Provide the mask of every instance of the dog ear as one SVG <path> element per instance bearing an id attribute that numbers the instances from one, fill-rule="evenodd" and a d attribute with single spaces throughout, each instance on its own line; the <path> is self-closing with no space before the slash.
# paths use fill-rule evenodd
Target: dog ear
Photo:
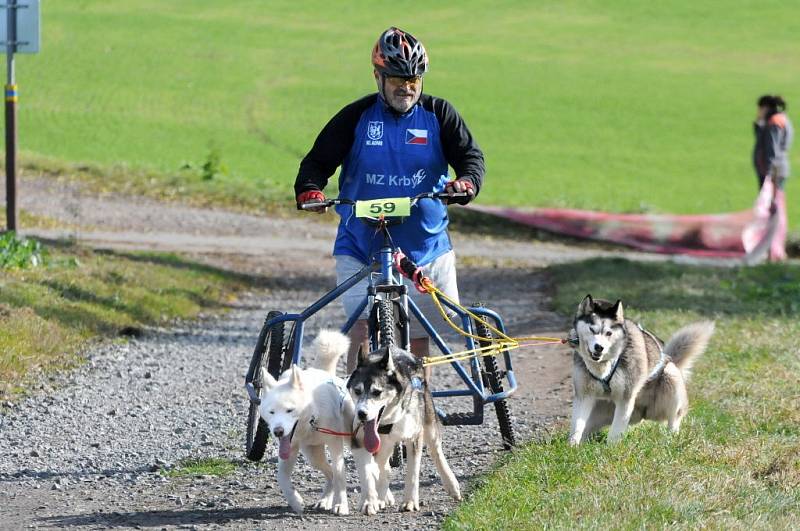
<path id="1" fill-rule="evenodd" d="M 361 366 L 365 365 L 368 359 L 368 353 L 364 348 L 363 343 L 358 346 L 357 361 L 357 367 L 361 367 Z"/>
<path id="2" fill-rule="evenodd" d="M 586 296 L 579 305 L 577 312 L 577 315 L 588 315 L 594 311 L 594 302 L 591 295 L 587 294 Z"/>
<path id="3" fill-rule="evenodd" d="M 623 322 L 624 320 L 623 307 L 622 302 L 619 298 L 614 305 L 611 310 L 615 315 L 615 319 L 619 322 Z"/>
<path id="4" fill-rule="evenodd" d="M 302 382 L 301 371 L 299 367 L 294 363 L 291 367 L 291 386 L 295 389 L 302 390 L 303 386 Z"/>
<path id="5" fill-rule="evenodd" d="M 278 384 L 277 380 L 269 373 L 266 371 L 262 371 L 262 382 L 264 387 L 268 390 L 274 387 Z"/>

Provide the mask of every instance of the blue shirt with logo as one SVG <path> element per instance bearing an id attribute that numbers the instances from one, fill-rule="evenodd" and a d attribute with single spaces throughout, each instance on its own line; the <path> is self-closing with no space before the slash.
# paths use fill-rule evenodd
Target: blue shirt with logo
<path id="1" fill-rule="evenodd" d="M 448 180 L 448 165 L 453 166 L 458 176 L 472 181 L 477 194 L 483 177 L 483 156 L 457 112 L 444 100 L 425 95 L 409 112 L 401 115 L 388 108 L 380 96 L 371 95 L 344 108 L 323 129 L 309 154 L 302 161 L 295 188 L 298 194 L 307 190 L 322 189 L 340 163 L 339 197 L 358 200 L 416 196 L 421 193 L 443 191 Z M 395 244 L 419 266 L 429 263 L 452 248 L 448 233 L 447 206 L 439 200 L 423 199 L 412 206 L 410 217 L 389 229 Z M 333 251 L 335 255 L 351 255 L 366 264 L 383 243 L 383 235 L 354 216 L 353 207 L 343 205 L 336 208 L 341 218 Z"/>

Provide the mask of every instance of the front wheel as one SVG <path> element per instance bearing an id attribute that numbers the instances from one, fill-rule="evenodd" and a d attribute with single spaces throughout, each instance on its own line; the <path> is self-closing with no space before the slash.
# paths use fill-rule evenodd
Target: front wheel
<path id="1" fill-rule="evenodd" d="M 267 323 L 274 318 L 283 314 L 278 311 L 269 311 L 259 335 L 251 363 L 251 367 L 253 374 L 252 384 L 259 398 L 264 397 L 263 380 L 264 371 L 269 372 L 276 380 L 279 376 L 284 348 L 284 322 L 268 326 Z M 269 435 L 269 428 L 260 415 L 259 405 L 251 401 L 249 405 L 246 438 L 246 458 L 252 461 L 260 461 L 264 455 Z"/>
<path id="2" fill-rule="evenodd" d="M 394 312 L 394 303 L 390 300 L 381 299 L 376 301 L 374 310 L 375 314 L 375 319 L 374 334 L 377 334 L 377 344 L 379 348 L 390 347 L 394 346 L 396 341 L 395 337 L 396 327 Z"/>
<path id="3" fill-rule="evenodd" d="M 397 327 L 394 311 L 394 301 L 382 299 L 376 302 L 374 309 L 375 314 L 374 333 L 377 334 L 377 343 L 380 348 L 391 348 L 395 346 Z M 405 453 L 403 443 L 397 443 L 394 448 L 388 464 L 393 468 L 400 467 L 404 459 Z"/>
<path id="4" fill-rule="evenodd" d="M 510 411 L 507 399 L 501 399 L 494 402 L 495 409 L 502 439 L 504 449 L 509 450 L 516 445 L 516 440 Z M 502 378 L 496 357 L 492 355 L 482 356 L 485 371 L 483 377 L 484 385 L 490 388 L 494 394 L 503 392 Z M 486 347 L 491 345 L 492 333 L 484 324 L 474 319 L 473 321 L 477 335 L 486 340 L 479 340 L 480 347 Z"/>

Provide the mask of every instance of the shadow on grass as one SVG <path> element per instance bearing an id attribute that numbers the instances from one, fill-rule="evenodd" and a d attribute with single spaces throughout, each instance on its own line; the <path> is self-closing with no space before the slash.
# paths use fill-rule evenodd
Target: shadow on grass
<path id="1" fill-rule="evenodd" d="M 273 275 L 251 274 L 206 264 L 191 260 L 172 253 L 144 252 L 130 252 L 108 249 L 88 249 L 70 240 L 39 239 L 42 243 L 52 247 L 69 251 L 79 250 L 92 254 L 119 258 L 133 262 L 157 265 L 204 274 L 212 275 L 222 279 L 240 283 L 245 287 L 275 289 L 306 290 L 311 289 L 320 290 L 320 294 L 332 288 L 336 273 L 332 269 L 329 275 L 299 275 L 277 272 Z"/>
<path id="2" fill-rule="evenodd" d="M 179 269 L 214 276 L 252 286 L 263 286 L 269 281 L 269 277 L 238 272 L 189 260 L 171 253 L 128 252 L 105 249 L 99 249 L 92 251 L 99 255 L 118 257 L 134 262 L 164 266 L 174 269 Z"/>
<path id="3" fill-rule="evenodd" d="M 645 263 L 616 258 L 598 258 L 580 262 L 552 266 L 547 270 L 553 282 L 558 288 L 557 303 L 561 312 L 573 312 L 582 298 L 589 292 L 597 298 L 620 299 L 636 311 L 683 310 L 709 315 L 718 314 L 745 316 L 761 315 L 791 317 L 800 314 L 800 267 L 794 264 L 770 264 L 754 267 L 723 268 L 665 263 Z"/>

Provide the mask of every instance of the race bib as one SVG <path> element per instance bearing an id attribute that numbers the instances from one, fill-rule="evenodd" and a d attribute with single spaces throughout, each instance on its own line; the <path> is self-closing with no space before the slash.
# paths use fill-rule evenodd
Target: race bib
<path id="1" fill-rule="evenodd" d="M 400 198 L 388 198 L 369 200 L 356 201 L 355 208 L 355 217 L 406 217 L 410 215 L 411 201 L 410 197 L 402 197 Z"/>

